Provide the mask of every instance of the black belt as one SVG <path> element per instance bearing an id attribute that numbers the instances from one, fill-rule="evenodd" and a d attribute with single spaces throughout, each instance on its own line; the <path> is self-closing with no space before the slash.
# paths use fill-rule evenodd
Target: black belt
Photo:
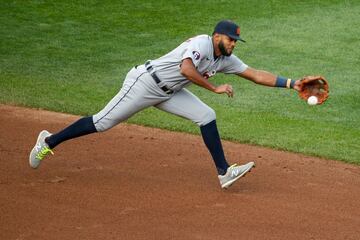
<path id="1" fill-rule="evenodd" d="M 159 84 L 161 83 L 161 81 L 155 73 L 153 67 L 150 65 L 150 61 L 147 61 L 145 64 L 146 69 L 158 85 Z M 160 87 L 164 92 L 168 94 L 172 94 L 174 91 L 165 86 L 161 86 L 163 87 Z"/>

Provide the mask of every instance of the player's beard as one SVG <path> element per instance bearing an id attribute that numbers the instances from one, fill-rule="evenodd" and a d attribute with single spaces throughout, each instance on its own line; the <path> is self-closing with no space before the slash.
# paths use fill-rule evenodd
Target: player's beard
<path id="1" fill-rule="evenodd" d="M 220 41 L 218 45 L 220 51 L 222 55 L 226 56 L 230 56 L 232 54 L 232 50 L 230 53 L 226 51 L 225 47 L 223 43 L 223 41 Z"/>

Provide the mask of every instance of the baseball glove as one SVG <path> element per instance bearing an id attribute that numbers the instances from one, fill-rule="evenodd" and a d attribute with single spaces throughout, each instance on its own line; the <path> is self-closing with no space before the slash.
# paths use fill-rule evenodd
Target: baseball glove
<path id="1" fill-rule="evenodd" d="M 316 96 L 318 100 L 317 104 L 321 104 L 325 102 L 327 100 L 329 93 L 329 86 L 327 81 L 324 77 L 320 76 L 307 76 L 302 79 L 301 80 L 299 87 L 299 97 L 305 100 L 306 100 L 311 96 Z"/>

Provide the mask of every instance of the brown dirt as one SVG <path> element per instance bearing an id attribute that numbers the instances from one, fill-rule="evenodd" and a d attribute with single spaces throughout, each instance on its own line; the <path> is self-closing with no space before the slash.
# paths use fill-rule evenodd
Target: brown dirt
<path id="1" fill-rule="evenodd" d="M 220 189 L 213 163 L 200 137 L 191 135 L 125 124 L 120 125 L 105 133 L 91 135 L 66 142 L 55 149 L 55 155 L 47 158 L 36 171 L 28 166 L 28 155 L 35 142 L 40 130 L 58 131 L 79 117 L 71 115 L 0 105 L 0 239 L 90 239 L 288 239 L 360 239 L 360 167 L 338 162 L 246 145 L 224 142 L 224 147 L 229 160 L 241 163 L 254 160 L 258 167 L 227 190 Z"/>

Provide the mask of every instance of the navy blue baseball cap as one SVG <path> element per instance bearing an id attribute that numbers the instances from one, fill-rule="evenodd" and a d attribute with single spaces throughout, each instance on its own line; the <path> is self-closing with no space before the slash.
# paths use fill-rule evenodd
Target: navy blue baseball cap
<path id="1" fill-rule="evenodd" d="M 229 20 L 222 20 L 215 26 L 214 33 L 224 34 L 233 39 L 242 41 L 243 42 L 247 42 L 241 38 L 240 35 L 240 27 L 236 24 L 233 22 Z"/>

